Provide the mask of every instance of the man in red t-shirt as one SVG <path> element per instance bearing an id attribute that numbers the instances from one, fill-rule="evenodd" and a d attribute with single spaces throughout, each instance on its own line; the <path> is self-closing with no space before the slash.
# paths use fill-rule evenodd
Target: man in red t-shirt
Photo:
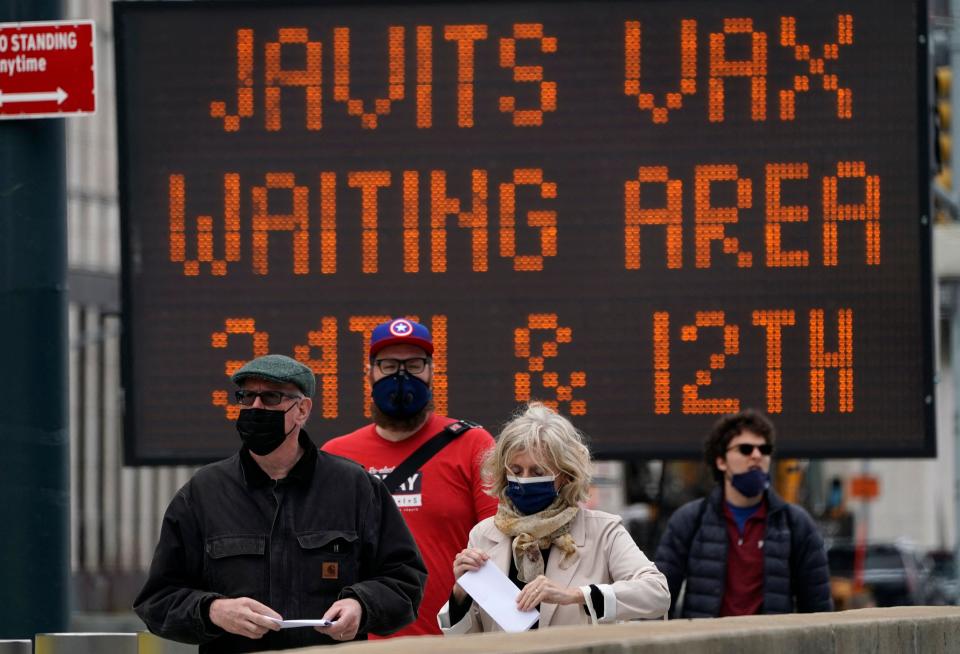
<path id="1" fill-rule="evenodd" d="M 393 636 L 440 634 L 436 616 L 448 598 L 454 583 L 452 564 L 455 554 L 466 545 L 470 528 L 496 512 L 497 501 L 483 492 L 480 476 L 482 456 L 495 445 L 492 436 L 481 427 L 472 427 L 450 442 L 408 477 L 393 495 L 419 547 L 428 571 L 428 578 L 417 621 Z M 326 442 L 321 449 L 357 461 L 373 474 L 385 477 L 414 452 L 456 420 L 435 414 L 432 398 L 433 354 L 432 337 L 425 326 L 400 317 L 377 326 L 371 336 L 369 373 L 372 389 L 374 423 Z"/>

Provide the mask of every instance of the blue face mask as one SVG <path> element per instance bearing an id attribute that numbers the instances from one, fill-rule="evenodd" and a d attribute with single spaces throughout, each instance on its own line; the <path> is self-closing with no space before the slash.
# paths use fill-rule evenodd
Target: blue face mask
<path id="1" fill-rule="evenodd" d="M 770 479 L 768 474 L 759 469 L 752 469 L 747 472 L 733 475 L 731 479 L 731 483 L 736 490 L 746 497 L 751 498 L 759 495 L 769 487 L 770 483 Z"/>
<path id="2" fill-rule="evenodd" d="M 386 415 L 395 418 L 406 418 L 414 416 L 426 406 L 430 399 L 432 393 L 428 385 L 420 379 L 401 370 L 395 374 L 385 377 L 374 384 L 372 388 L 372 398 L 377 407 Z"/>
<path id="3" fill-rule="evenodd" d="M 540 512 L 549 506 L 557 497 L 557 490 L 554 482 L 555 476 L 525 478 L 521 478 L 506 474 L 507 484 L 506 494 L 519 512 L 526 515 Z"/>

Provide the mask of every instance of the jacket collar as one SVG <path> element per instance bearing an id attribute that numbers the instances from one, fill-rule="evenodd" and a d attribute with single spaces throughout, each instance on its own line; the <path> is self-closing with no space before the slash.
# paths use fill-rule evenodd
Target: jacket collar
<path id="1" fill-rule="evenodd" d="M 285 479 L 280 481 L 306 486 L 312 479 L 318 458 L 317 449 L 310 439 L 306 431 L 301 428 L 298 438 L 298 442 L 304 453 L 290 471 Z M 266 486 L 273 481 L 269 476 L 257 463 L 245 446 L 240 449 L 239 457 L 242 473 L 248 487 L 255 488 Z"/>
<path id="2" fill-rule="evenodd" d="M 780 496 L 776 493 L 772 487 L 766 491 L 766 496 L 768 507 L 768 513 L 771 514 L 785 509 L 788 503 Z"/>
<path id="3" fill-rule="evenodd" d="M 782 510 L 786 507 L 787 503 L 771 486 L 765 492 L 768 516 Z M 717 484 L 708 496 L 707 501 L 713 505 L 719 514 L 723 515 L 723 485 Z"/>

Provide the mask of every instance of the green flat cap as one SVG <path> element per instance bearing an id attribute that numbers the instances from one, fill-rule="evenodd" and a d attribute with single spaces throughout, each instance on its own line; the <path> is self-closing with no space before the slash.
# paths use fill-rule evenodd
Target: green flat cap
<path id="1" fill-rule="evenodd" d="M 234 383 L 238 384 L 245 379 L 253 377 L 280 383 L 291 383 L 295 385 L 308 397 L 314 397 L 316 385 L 315 375 L 311 369 L 302 363 L 284 355 L 274 354 L 269 354 L 254 359 L 248 362 L 232 375 L 231 379 Z"/>

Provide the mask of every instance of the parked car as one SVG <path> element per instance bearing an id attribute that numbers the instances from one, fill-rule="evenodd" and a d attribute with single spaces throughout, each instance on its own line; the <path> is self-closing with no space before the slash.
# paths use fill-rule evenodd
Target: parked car
<path id="1" fill-rule="evenodd" d="M 936 550 L 928 553 L 925 560 L 926 566 L 929 571 L 929 584 L 928 603 L 936 605 L 954 605 L 960 603 L 960 581 L 954 552 L 947 550 Z"/>
<path id="2" fill-rule="evenodd" d="M 928 603 L 929 575 L 915 549 L 905 543 L 898 542 L 894 543 L 873 542 L 866 545 L 863 569 L 863 582 L 877 606 L 922 605 Z M 831 578 L 854 582 L 854 569 L 856 546 L 853 542 L 832 543 L 827 551 Z"/>

